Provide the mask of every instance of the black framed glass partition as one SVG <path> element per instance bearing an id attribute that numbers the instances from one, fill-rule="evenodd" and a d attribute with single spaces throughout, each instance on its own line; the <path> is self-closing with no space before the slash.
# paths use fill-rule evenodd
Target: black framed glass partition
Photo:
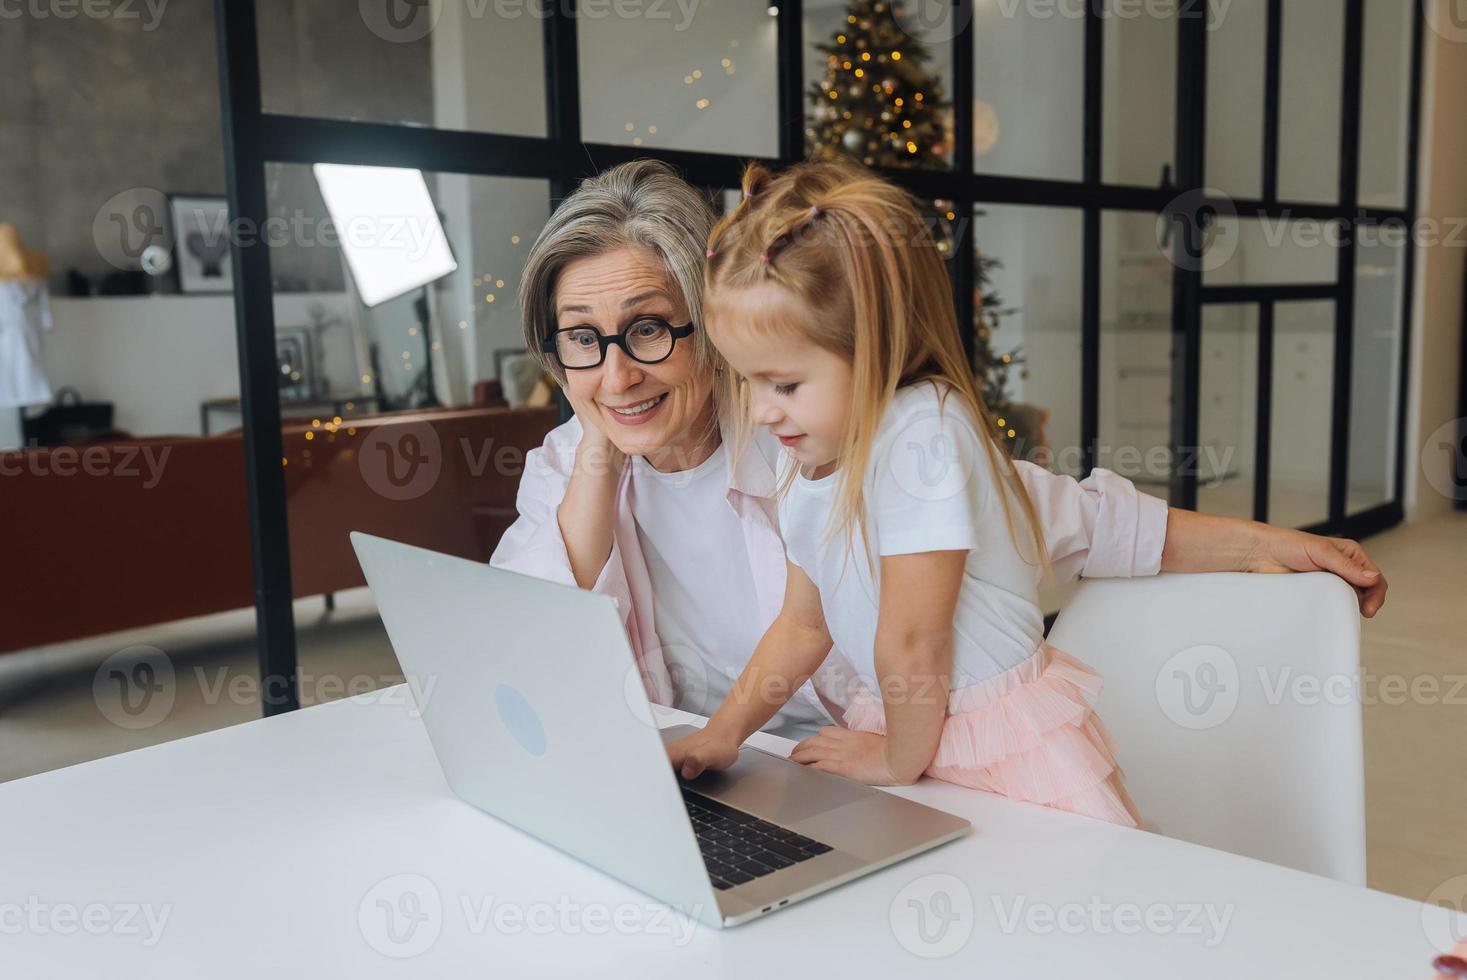
<path id="1" fill-rule="evenodd" d="M 881 0 L 703 4 L 686 16 L 666 5 L 624 5 L 621 15 L 570 1 L 500 5 L 365 3 L 335 17 L 333 35 L 358 83 L 321 88 L 311 85 L 311 29 L 256 0 L 216 0 L 230 204 L 238 222 L 312 209 L 317 163 L 420 170 L 459 267 L 422 296 L 366 316 L 335 370 L 353 393 L 410 409 L 413 384 L 440 405 L 460 405 L 514 345 L 517 264 L 546 216 L 586 175 L 639 156 L 666 159 L 699 187 L 735 188 L 746 159 L 784 166 L 839 144 L 858 155 L 911 142 L 914 165 L 876 164 L 884 175 L 947 210 L 954 295 L 968 347 L 1014 357 L 1008 389 L 1039 435 L 1027 445 L 1058 471 L 1080 477 L 1104 465 L 1176 505 L 1360 536 L 1399 522 L 1412 251 L 1408 239 L 1382 244 L 1380 232 L 1413 227 L 1421 23 L 1419 5 L 1373 0 L 1254 0 L 1136 5 L 1101 0 L 1073 5 L 919 4 L 889 10 Z M 291 467 L 304 464 L 289 413 L 282 413 L 277 346 L 291 316 L 281 296 L 313 276 L 343 284 L 341 255 L 240 247 L 234 253 L 238 342 L 262 676 L 294 679 Z M 310 443 L 313 468 L 331 451 L 361 451 L 347 412 L 331 411 Z M 915 128 L 932 135 L 932 148 L 905 136 L 914 106 L 892 101 L 916 76 L 931 107 Z M 864 132 L 820 99 L 872 98 L 878 109 Z M 267 714 L 296 706 L 285 697 L 264 706 Z M 920 49 L 923 76 L 905 74 Z"/>

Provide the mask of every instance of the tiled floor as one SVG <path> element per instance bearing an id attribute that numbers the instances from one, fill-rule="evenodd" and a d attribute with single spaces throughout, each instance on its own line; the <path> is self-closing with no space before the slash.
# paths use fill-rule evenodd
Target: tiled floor
<path id="1" fill-rule="evenodd" d="M 1467 673 L 1467 514 L 1390 531 L 1366 542 L 1392 584 L 1386 609 L 1362 628 L 1369 876 L 1371 886 L 1422 900 L 1446 879 L 1467 873 Z M 259 716 L 252 611 L 244 610 L 0 658 L 0 782 L 249 720 Z M 297 602 L 302 700 L 305 705 L 401 681 L 397 665 L 365 589 L 340 595 L 336 612 L 326 614 L 319 599 Z M 112 657 L 125 649 L 131 659 L 153 664 L 152 682 L 171 669 L 172 707 L 131 716 L 119 712 Z"/>

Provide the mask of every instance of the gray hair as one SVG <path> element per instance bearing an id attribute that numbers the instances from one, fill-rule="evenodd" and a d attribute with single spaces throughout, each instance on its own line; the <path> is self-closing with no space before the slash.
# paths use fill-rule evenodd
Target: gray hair
<path id="1" fill-rule="evenodd" d="M 671 166 L 658 160 L 635 160 L 609 169 L 583 182 L 552 214 L 530 250 L 520 282 L 518 296 L 526 344 L 530 354 L 563 383 L 564 371 L 552 355 L 543 351 L 543 342 L 558 326 L 553 297 L 560 273 L 571 261 L 628 246 L 646 246 L 660 258 L 672 283 L 681 293 L 695 327 L 692 337 L 695 370 L 711 370 L 719 358 L 703 330 L 702 303 L 706 246 L 716 216 L 708 198 L 683 180 Z"/>

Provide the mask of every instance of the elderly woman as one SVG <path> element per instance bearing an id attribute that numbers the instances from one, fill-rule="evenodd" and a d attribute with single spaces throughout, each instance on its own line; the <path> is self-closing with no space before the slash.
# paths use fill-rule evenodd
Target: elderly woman
<path id="1" fill-rule="evenodd" d="M 529 254 L 519 293 L 527 346 L 562 384 L 576 415 L 530 454 L 518 493 L 518 517 L 490 559 L 496 566 L 604 593 L 616 599 L 648 694 L 656 702 L 708 715 L 722 701 L 782 605 L 786 567 L 775 501 L 778 443 L 763 429 L 735 456 L 715 377 L 724 368 L 701 328 L 704 247 L 715 217 L 705 197 L 660 162 L 643 160 L 618 166 L 586 182 L 553 213 Z M 1175 509 L 1102 468 L 1080 483 L 1021 461 L 1018 469 L 1037 510 L 1056 578 L 1151 575 L 1161 571 L 1330 571 L 1355 586 L 1363 615 L 1372 617 L 1384 601 L 1387 583 L 1357 543 Z M 838 651 L 765 728 L 800 739 L 841 718 L 855 690 L 851 671 Z"/>

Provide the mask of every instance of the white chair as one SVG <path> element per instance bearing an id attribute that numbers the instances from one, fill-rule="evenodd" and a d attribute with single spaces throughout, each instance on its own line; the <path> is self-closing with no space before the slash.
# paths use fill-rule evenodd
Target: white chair
<path id="1" fill-rule="evenodd" d="M 1334 575 L 1212 573 L 1085 581 L 1062 610 L 1048 637 L 1050 643 L 1096 668 L 1106 679 L 1096 710 L 1117 741 L 1117 757 L 1142 817 L 1164 835 L 1363 885 L 1366 871 L 1358 607 L 1353 589 Z"/>

